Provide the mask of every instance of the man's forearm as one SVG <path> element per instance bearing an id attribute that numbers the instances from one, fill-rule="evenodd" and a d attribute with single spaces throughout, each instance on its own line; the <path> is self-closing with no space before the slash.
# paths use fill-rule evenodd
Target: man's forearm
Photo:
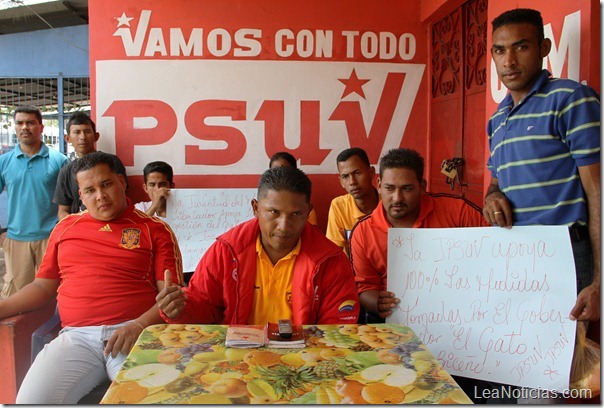
<path id="1" fill-rule="evenodd" d="M 498 184 L 496 183 L 491 183 L 489 186 L 485 195 L 485 199 L 490 195 L 497 192 L 501 193 L 501 191 Z"/>
<path id="2" fill-rule="evenodd" d="M 0 319 L 35 310 L 43 306 L 56 297 L 56 288 L 53 290 L 52 284 L 48 284 L 37 279 L 32 282 L 21 289 L 13 295 L 6 299 L 0 300 Z"/>
<path id="3" fill-rule="evenodd" d="M 159 309 L 155 303 L 150 309 L 143 314 L 134 320 L 144 327 L 156 324 L 165 323 L 159 313 Z"/>
<path id="4" fill-rule="evenodd" d="M 594 277 L 593 282 L 599 284 L 600 277 L 601 233 L 600 217 L 601 207 L 601 192 L 600 163 L 587 166 L 579 167 L 579 173 L 582 185 L 584 189 L 587 201 L 588 221 L 588 230 L 592 249 L 594 265 Z"/>
<path id="5" fill-rule="evenodd" d="M 377 302 L 379 295 L 379 291 L 375 290 L 369 290 L 363 292 L 359 294 L 359 299 L 362 306 L 368 311 L 372 313 L 377 315 L 379 312 L 377 306 Z"/>
<path id="6" fill-rule="evenodd" d="M 600 277 L 601 277 L 600 273 L 601 240 L 601 233 L 600 220 L 599 209 L 597 215 L 593 216 L 594 212 L 590 211 L 589 218 L 590 216 L 588 227 L 592 250 L 594 266 L 594 271 L 593 282 L 599 285 Z"/>

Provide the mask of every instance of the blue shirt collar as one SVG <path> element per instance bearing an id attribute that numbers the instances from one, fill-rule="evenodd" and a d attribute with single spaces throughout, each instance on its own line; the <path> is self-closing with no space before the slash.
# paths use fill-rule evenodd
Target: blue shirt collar
<path id="1" fill-rule="evenodd" d="M 41 146 L 41 147 L 39 151 L 36 155 L 32 156 L 32 158 L 37 156 L 44 157 L 48 157 L 49 155 L 49 149 L 47 145 L 43 142 L 42 141 Z M 20 148 L 20 143 L 18 143 L 15 147 L 16 156 L 18 157 L 25 154 Z"/>
<path id="2" fill-rule="evenodd" d="M 529 97 L 538 91 L 545 83 L 551 77 L 551 73 L 547 69 L 543 69 L 539 75 L 539 76 L 533 85 L 527 96 L 520 101 L 518 105 L 520 105 Z M 508 92 L 506 96 L 499 105 L 498 110 L 507 107 L 512 107 L 513 105 L 512 95 Z"/>

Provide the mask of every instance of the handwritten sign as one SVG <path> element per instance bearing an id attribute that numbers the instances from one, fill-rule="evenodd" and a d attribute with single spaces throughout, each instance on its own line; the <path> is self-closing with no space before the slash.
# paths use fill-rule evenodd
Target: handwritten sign
<path id="1" fill-rule="evenodd" d="M 183 259 L 183 270 L 187 272 L 194 271 L 204 253 L 213 243 L 217 237 L 231 228 L 253 217 L 251 200 L 256 197 L 257 190 L 253 188 L 240 188 L 236 189 L 171 189 L 170 196 L 167 202 L 167 214 L 166 221 L 176 234 Z"/>
<path id="2" fill-rule="evenodd" d="M 394 292 L 402 302 L 387 322 L 409 325 L 414 330 L 450 374 L 527 387 L 561 391 L 568 387 L 574 344 L 576 324 L 567 318 L 576 300 L 576 279 L 571 245 L 567 227 L 540 226 L 536 227 L 432 229 L 389 228 L 388 263 L 388 290 Z"/>

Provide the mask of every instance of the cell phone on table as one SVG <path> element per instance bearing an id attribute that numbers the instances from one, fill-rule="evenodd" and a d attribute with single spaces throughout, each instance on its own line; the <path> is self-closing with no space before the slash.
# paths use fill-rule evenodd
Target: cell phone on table
<path id="1" fill-rule="evenodd" d="M 288 319 L 279 319 L 278 322 L 279 335 L 283 338 L 291 338 L 292 336 L 292 328 L 291 321 Z"/>

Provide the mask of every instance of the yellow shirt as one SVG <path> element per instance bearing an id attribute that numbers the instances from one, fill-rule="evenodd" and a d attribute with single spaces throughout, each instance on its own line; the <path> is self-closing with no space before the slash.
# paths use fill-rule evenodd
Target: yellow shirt
<path id="1" fill-rule="evenodd" d="M 344 250 L 348 255 L 348 247 L 347 242 L 350 232 L 358 220 L 366 216 L 357 206 L 352 195 L 347 194 L 337 197 L 332 200 L 329 211 L 326 232 L 326 237 Z"/>
<path id="2" fill-rule="evenodd" d="M 317 216 L 315 211 L 313 207 L 309 213 L 308 222 L 313 225 L 316 226 L 318 225 Z"/>
<path id="3" fill-rule="evenodd" d="M 300 240 L 291 252 L 274 265 L 272 263 L 262 246 L 260 236 L 258 236 L 256 244 L 257 258 L 257 264 L 252 312 L 249 318 L 248 324 L 257 325 L 263 325 L 269 322 L 276 322 L 280 319 L 292 319 L 292 314 L 291 302 L 292 290 L 293 270 L 296 259 L 299 253 L 301 244 Z"/>

